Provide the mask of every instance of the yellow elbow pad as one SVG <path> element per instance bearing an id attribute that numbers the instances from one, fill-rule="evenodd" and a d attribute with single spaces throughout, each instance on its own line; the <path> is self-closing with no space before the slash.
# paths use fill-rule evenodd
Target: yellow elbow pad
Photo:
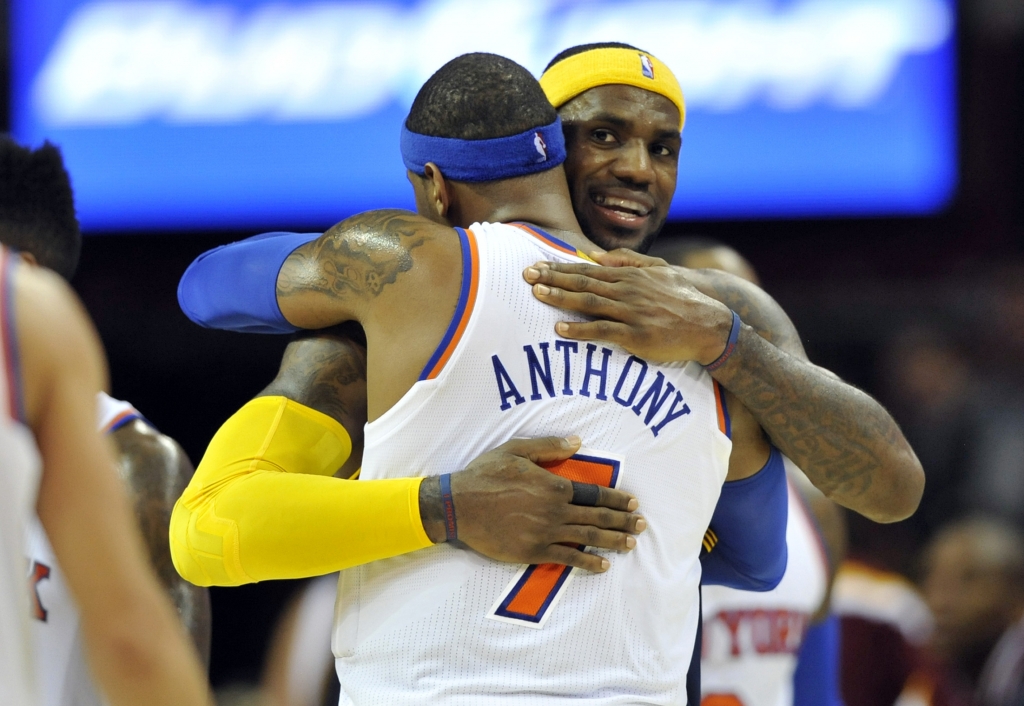
<path id="1" fill-rule="evenodd" d="M 173 509 L 170 532 L 172 559 L 181 576 L 199 585 L 237 585 L 259 580 L 315 576 L 431 545 L 421 525 L 418 500 L 420 477 L 365 482 L 332 478 L 351 453 L 350 436 L 334 419 L 283 397 L 260 397 L 248 403 L 223 425 L 215 436 L 186 491 Z"/>
<path id="2" fill-rule="evenodd" d="M 259 469 L 305 474 L 332 476 L 348 459 L 352 448 L 350 436 L 341 424 L 321 412 L 281 396 L 258 397 L 249 402 L 224 423 L 212 440 L 201 462 L 204 485 L 220 480 L 223 475 Z"/>

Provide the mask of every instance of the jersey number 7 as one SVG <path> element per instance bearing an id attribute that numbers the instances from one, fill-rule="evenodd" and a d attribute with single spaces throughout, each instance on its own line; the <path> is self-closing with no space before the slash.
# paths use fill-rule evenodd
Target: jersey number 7
<path id="1" fill-rule="evenodd" d="M 542 628 L 546 622 L 577 569 L 559 564 L 524 565 L 512 579 L 488 614 L 488 618 L 535 628 Z M 590 483 L 613 488 L 617 487 L 621 477 L 622 458 L 606 452 L 582 450 L 567 460 L 550 464 L 540 464 L 552 472 L 573 481 Z M 582 550 L 583 545 L 573 545 Z"/>

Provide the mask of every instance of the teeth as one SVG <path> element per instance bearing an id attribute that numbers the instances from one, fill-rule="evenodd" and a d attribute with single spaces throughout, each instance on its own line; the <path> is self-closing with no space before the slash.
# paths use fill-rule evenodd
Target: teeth
<path id="1" fill-rule="evenodd" d="M 647 214 L 647 210 L 642 206 L 636 202 L 615 198 L 609 198 L 603 194 L 595 194 L 594 198 L 594 202 L 598 205 L 604 206 L 629 213 L 633 215 L 643 216 Z"/>

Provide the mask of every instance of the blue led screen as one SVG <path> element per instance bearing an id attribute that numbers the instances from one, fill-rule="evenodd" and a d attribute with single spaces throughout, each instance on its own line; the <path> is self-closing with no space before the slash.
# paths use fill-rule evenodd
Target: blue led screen
<path id="1" fill-rule="evenodd" d="M 672 218 L 723 218 L 930 214 L 946 206 L 957 184 L 955 105 L 955 8 L 950 0 L 515 0 L 428 0 L 400 2 L 285 2 L 242 0 L 13 0 L 13 132 L 20 141 L 38 146 L 45 138 L 61 146 L 72 175 L 82 224 L 86 230 L 324 227 L 352 213 L 373 207 L 413 206 L 398 149 L 399 128 L 418 87 L 445 61 L 467 51 L 492 51 L 515 59 L 537 74 L 560 49 L 587 41 L 624 41 L 653 53 L 674 69 L 689 104 Z"/>

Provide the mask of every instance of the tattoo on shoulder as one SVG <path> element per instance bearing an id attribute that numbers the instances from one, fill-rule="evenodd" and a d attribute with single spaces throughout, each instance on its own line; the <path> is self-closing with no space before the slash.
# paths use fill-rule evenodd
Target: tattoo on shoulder
<path id="1" fill-rule="evenodd" d="M 287 266 L 283 269 L 277 285 L 278 298 L 313 290 L 339 298 L 349 297 L 368 298 L 379 296 L 386 286 L 395 282 L 399 275 L 413 268 L 411 251 L 425 243 L 429 237 L 422 233 L 424 219 L 411 212 L 396 209 L 373 211 L 356 215 L 335 225 L 321 237 L 299 248 L 289 256 Z"/>

